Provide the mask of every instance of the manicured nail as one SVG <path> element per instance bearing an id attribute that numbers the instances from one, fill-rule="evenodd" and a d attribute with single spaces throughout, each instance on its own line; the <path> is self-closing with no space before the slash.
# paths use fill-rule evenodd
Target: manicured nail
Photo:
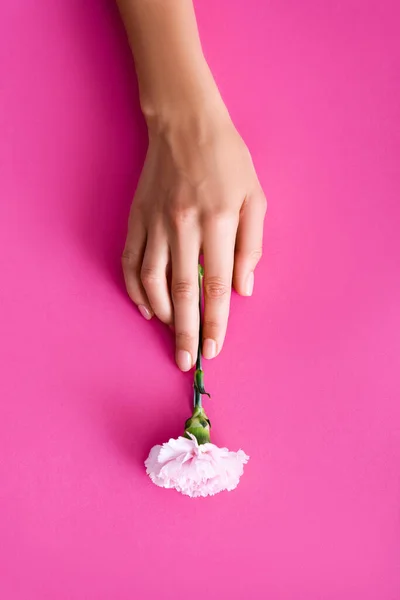
<path id="1" fill-rule="evenodd" d="M 151 311 L 144 305 L 138 305 L 139 312 L 140 312 L 143 317 L 147 320 L 149 320 L 151 319 L 153 315 Z"/>
<path id="2" fill-rule="evenodd" d="M 184 350 L 178 350 L 176 354 L 176 361 L 178 366 L 181 370 L 185 372 L 191 369 L 193 363 L 192 358 L 189 352 Z"/>
<path id="3" fill-rule="evenodd" d="M 217 353 L 217 346 L 215 340 L 209 338 L 204 340 L 203 345 L 203 354 L 204 358 L 209 359 L 211 359 L 215 357 Z"/>
<path id="4" fill-rule="evenodd" d="M 251 296 L 253 292 L 254 284 L 254 274 L 252 271 L 248 276 L 246 282 L 246 288 L 245 286 L 246 292 L 246 296 Z"/>

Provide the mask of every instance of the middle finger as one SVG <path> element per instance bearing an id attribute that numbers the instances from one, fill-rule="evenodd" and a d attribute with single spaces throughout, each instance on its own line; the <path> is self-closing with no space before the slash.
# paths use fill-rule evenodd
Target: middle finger
<path id="1" fill-rule="evenodd" d="M 198 283 L 198 266 L 200 243 L 200 233 L 191 227 L 183 226 L 174 234 L 171 246 L 172 278 L 171 285 L 171 292 L 174 309 L 174 320 L 176 340 L 176 361 L 179 368 L 183 371 L 189 371 L 195 363 L 197 351 L 199 328 L 199 319 L 198 300 L 199 296 Z"/>
<path id="2" fill-rule="evenodd" d="M 231 292 L 235 242 L 237 227 L 237 220 L 229 215 L 219 219 L 215 218 L 206 225 L 204 239 L 204 305 L 203 356 L 208 359 L 214 358 L 221 350 L 225 337 L 229 312 Z"/>

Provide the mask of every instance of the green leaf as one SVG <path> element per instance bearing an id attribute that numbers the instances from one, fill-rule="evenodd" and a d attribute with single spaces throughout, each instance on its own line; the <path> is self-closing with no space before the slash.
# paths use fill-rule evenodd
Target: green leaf
<path id="1" fill-rule="evenodd" d="M 194 379 L 194 386 L 197 391 L 202 395 L 206 395 L 211 398 L 211 395 L 207 392 L 206 391 L 204 385 L 204 374 L 203 370 L 199 369 L 198 368 L 195 372 Z"/>

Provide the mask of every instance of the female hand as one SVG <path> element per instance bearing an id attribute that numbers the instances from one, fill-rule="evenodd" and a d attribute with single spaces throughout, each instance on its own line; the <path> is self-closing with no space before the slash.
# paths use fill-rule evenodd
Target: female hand
<path id="1" fill-rule="evenodd" d="M 211 106 L 177 114 L 162 124 L 149 122 L 149 147 L 130 213 L 128 233 L 122 260 L 126 287 L 131 298 L 145 318 L 150 319 L 154 314 L 166 324 L 174 326 L 176 341 L 176 362 L 181 370 L 188 371 L 195 363 L 198 340 L 198 285 L 197 278 L 199 255 L 204 255 L 204 302 L 203 354 L 205 358 L 213 358 L 221 351 L 227 327 L 232 283 L 237 292 L 244 296 L 251 296 L 254 283 L 254 270 L 262 254 L 263 223 L 266 210 L 266 200 L 255 172 L 249 151 L 231 121 L 221 100 Z"/>

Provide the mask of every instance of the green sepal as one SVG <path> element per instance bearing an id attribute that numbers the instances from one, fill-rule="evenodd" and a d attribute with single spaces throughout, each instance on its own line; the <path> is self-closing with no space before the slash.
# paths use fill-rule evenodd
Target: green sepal
<path id="1" fill-rule="evenodd" d="M 199 445 L 210 442 L 210 422 L 203 408 L 201 407 L 195 407 L 192 416 L 187 420 L 185 424 L 185 428 L 184 437 L 190 438 L 189 433 L 195 436 Z"/>
<path id="2" fill-rule="evenodd" d="M 192 428 L 188 430 L 185 430 L 184 437 L 189 438 L 190 438 L 189 433 L 193 435 L 196 439 L 199 445 L 205 444 L 210 442 L 210 435 L 208 430 L 202 428 L 196 427 L 197 428 Z"/>

